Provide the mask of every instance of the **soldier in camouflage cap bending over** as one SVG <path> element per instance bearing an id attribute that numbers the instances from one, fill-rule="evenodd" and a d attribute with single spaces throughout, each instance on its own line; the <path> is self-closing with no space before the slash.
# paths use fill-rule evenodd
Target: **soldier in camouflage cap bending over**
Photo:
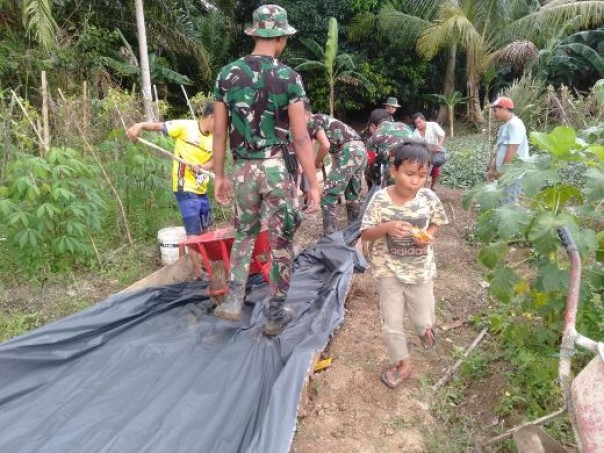
<path id="1" fill-rule="evenodd" d="M 354 129 L 339 120 L 324 114 L 312 114 L 308 98 L 304 102 L 310 138 L 319 142 L 319 150 L 315 160 L 315 166 L 320 169 L 323 165 L 323 160 L 329 151 L 332 161 L 332 169 L 324 185 L 321 203 L 324 235 L 328 235 L 337 230 L 337 201 L 339 196 L 344 194 L 346 201 L 346 207 L 348 224 L 354 222 L 359 215 L 362 178 L 367 162 L 367 152 L 360 136 Z"/>
<path id="2" fill-rule="evenodd" d="M 371 112 L 368 122 L 368 131 L 371 135 L 366 144 L 367 149 L 372 151 L 377 155 L 373 165 L 378 167 L 384 163 L 386 166 L 386 172 L 381 176 L 385 179 L 388 179 L 388 167 L 391 162 L 391 150 L 405 139 L 411 138 L 413 134 L 411 128 L 404 123 L 398 122 L 391 122 L 389 113 L 384 109 L 378 108 Z M 379 184 L 379 181 L 373 182 Z"/>
<path id="3" fill-rule="evenodd" d="M 230 259 L 229 291 L 225 302 L 215 309 L 215 316 L 234 321 L 240 320 L 253 246 L 261 227 L 260 219 L 263 208 L 268 218 L 272 261 L 270 276 L 271 297 L 265 334 L 277 336 L 295 316 L 284 304 L 288 290 L 293 258 L 293 238 L 301 219 L 300 214 L 294 206 L 295 190 L 296 159 L 300 163 L 309 181 L 309 208 L 311 212 L 318 209 L 320 197 L 313 161 L 313 149 L 306 127 L 303 101 L 305 93 L 301 78 L 294 70 L 276 60 L 286 46 L 288 37 L 297 31 L 288 24 L 286 11 L 278 5 L 264 5 L 253 12 L 253 26 L 245 31 L 256 42 L 252 53 L 223 67 L 218 75 L 214 92 L 215 102 L 215 135 L 214 139 L 215 197 L 222 204 L 228 203 L 232 193 L 232 183 L 224 176 L 224 163 L 228 130 L 233 158 L 233 173 L 236 214 L 234 220 L 236 232 Z"/>

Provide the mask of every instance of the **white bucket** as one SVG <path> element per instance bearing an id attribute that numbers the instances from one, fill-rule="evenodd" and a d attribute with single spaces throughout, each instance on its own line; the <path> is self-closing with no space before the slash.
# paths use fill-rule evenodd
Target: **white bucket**
<path id="1" fill-rule="evenodd" d="M 179 249 L 178 244 L 187 238 L 184 227 L 181 226 L 177 227 L 169 227 L 159 230 L 157 235 L 160 247 L 161 259 L 163 265 L 165 266 L 173 263 L 179 259 Z"/>

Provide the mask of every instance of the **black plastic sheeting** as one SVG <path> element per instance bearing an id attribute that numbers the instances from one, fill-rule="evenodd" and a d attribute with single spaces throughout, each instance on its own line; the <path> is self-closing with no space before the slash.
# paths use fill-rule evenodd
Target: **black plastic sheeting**
<path id="1" fill-rule="evenodd" d="M 267 338 L 262 332 L 266 314 L 268 287 L 260 278 L 250 278 L 243 321 L 235 323 L 220 320 L 207 313 L 210 305 L 205 282 L 192 282 L 115 295 L 77 314 L 0 344 L 0 452 L 53 452 L 287 452 L 295 432 L 297 409 L 304 382 L 312 364 L 313 353 L 323 349 L 344 318 L 344 299 L 355 271 L 364 271 L 364 258 L 351 245 L 358 236 L 358 221 L 356 227 L 325 238 L 298 256 L 287 303 L 297 308 L 297 317 L 279 337 Z"/>

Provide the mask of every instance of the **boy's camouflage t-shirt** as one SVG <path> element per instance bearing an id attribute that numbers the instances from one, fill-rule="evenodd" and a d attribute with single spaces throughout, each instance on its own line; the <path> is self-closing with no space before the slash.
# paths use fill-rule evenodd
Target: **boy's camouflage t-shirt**
<path id="1" fill-rule="evenodd" d="M 324 114 L 313 114 L 308 122 L 308 128 L 309 134 L 312 139 L 315 139 L 317 134 L 321 130 L 323 130 L 330 143 L 330 153 L 337 153 L 340 149 L 341 146 L 349 142 L 362 140 L 357 132 L 349 126 L 339 120 Z"/>
<path id="2" fill-rule="evenodd" d="M 402 141 L 407 138 L 411 138 L 413 134 L 411 128 L 404 123 L 398 122 L 389 122 L 385 121 L 380 123 L 377 129 L 371 137 L 367 141 L 366 147 L 377 155 L 380 163 L 384 163 L 388 162 L 389 154 L 390 149 Z"/>
<path id="3" fill-rule="evenodd" d="M 306 96 L 301 77 L 291 68 L 268 56 L 248 55 L 233 62 L 222 68 L 217 77 L 214 93 L 214 100 L 226 103 L 230 118 L 230 127 L 229 134 L 231 150 L 235 158 L 250 159 L 262 159 L 271 157 L 283 150 L 283 145 L 291 146 L 290 125 L 288 110 L 289 104 L 301 100 Z"/>
<path id="4" fill-rule="evenodd" d="M 424 246 L 417 246 L 412 237 L 398 238 L 387 235 L 374 241 L 369 259 L 373 267 L 374 277 L 389 277 L 396 276 L 402 283 L 413 284 L 425 282 L 435 277 L 436 271 L 432 245 Z M 388 192 L 388 187 L 377 192 L 362 219 L 361 231 L 377 226 L 390 221 L 406 221 L 419 228 L 427 228 L 430 224 L 445 225 L 448 221 L 445 211 L 439 199 L 434 192 L 426 188 L 420 189 L 414 199 L 400 205 L 395 205 Z"/>

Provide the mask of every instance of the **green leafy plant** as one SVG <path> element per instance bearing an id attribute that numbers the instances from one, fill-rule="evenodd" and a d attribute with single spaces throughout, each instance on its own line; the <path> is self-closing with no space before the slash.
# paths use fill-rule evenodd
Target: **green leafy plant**
<path id="1" fill-rule="evenodd" d="M 487 138 L 484 135 L 476 134 L 474 135 L 459 136 L 452 139 L 448 139 L 445 143 L 448 153 L 448 160 L 446 164 L 441 167 L 442 175 L 439 182 L 449 187 L 458 188 L 470 188 L 480 183 L 484 182 L 490 154 Z"/>
<path id="2" fill-rule="evenodd" d="M 86 164 L 75 150 L 67 148 L 51 148 L 45 157 L 22 155 L 8 165 L 4 187 L 0 187 L 0 225 L 6 237 L 4 245 L 9 253 L 4 256 L 14 257 L 26 272 L 34 274 L 42 270 L 65 271 L 75 264 L 94 256 L 93 235 L 100 230 L 105 206 L 94 169 Z"/>
<path id="3" fill-rule="evenodd" d="M 581 141 L 573 128 L 557 127 L 550 133 L 531 133 L 531 142 L 539 151 L 527 161 L 517 161 L 505 167 L 500 181 L 471 188 L 464 200 L 466 208 L 476 201 L 481 208 L 476 235 L 483 245 L 478 258 L 488 270 L 491 297 L 499 302 L 497 309 L 488 316 L 491 329 L 498 334 L 515 369 L 511 382 L 523 391 L 527 401 L 510 400 L 503 404 L 508 410 L 512 407 L 525 409 L 535 414 L 542 413 L 544 409 L 552 406 L 556 396 L 554 356 L 558 351 L 569 276 L 568 262 L 557 237 L 557 228 L 563 226 L 569 229 L 580 251 L 583 263 L 583 270 L 577 328 L 584 335 L 601 340 L 604 315 L 602 300 L 604 281 L 604 235 L 601 230 L 604 193 L 604 146 Z M 516 181 L 521 181 L 525 202 L 518 205 L 501 203 L 505 194 L 504 187 Z M 582 183 L 574 185 L 564 178 L 562 169 L 575 162 L 582 162 L 587 168 Z"/>

